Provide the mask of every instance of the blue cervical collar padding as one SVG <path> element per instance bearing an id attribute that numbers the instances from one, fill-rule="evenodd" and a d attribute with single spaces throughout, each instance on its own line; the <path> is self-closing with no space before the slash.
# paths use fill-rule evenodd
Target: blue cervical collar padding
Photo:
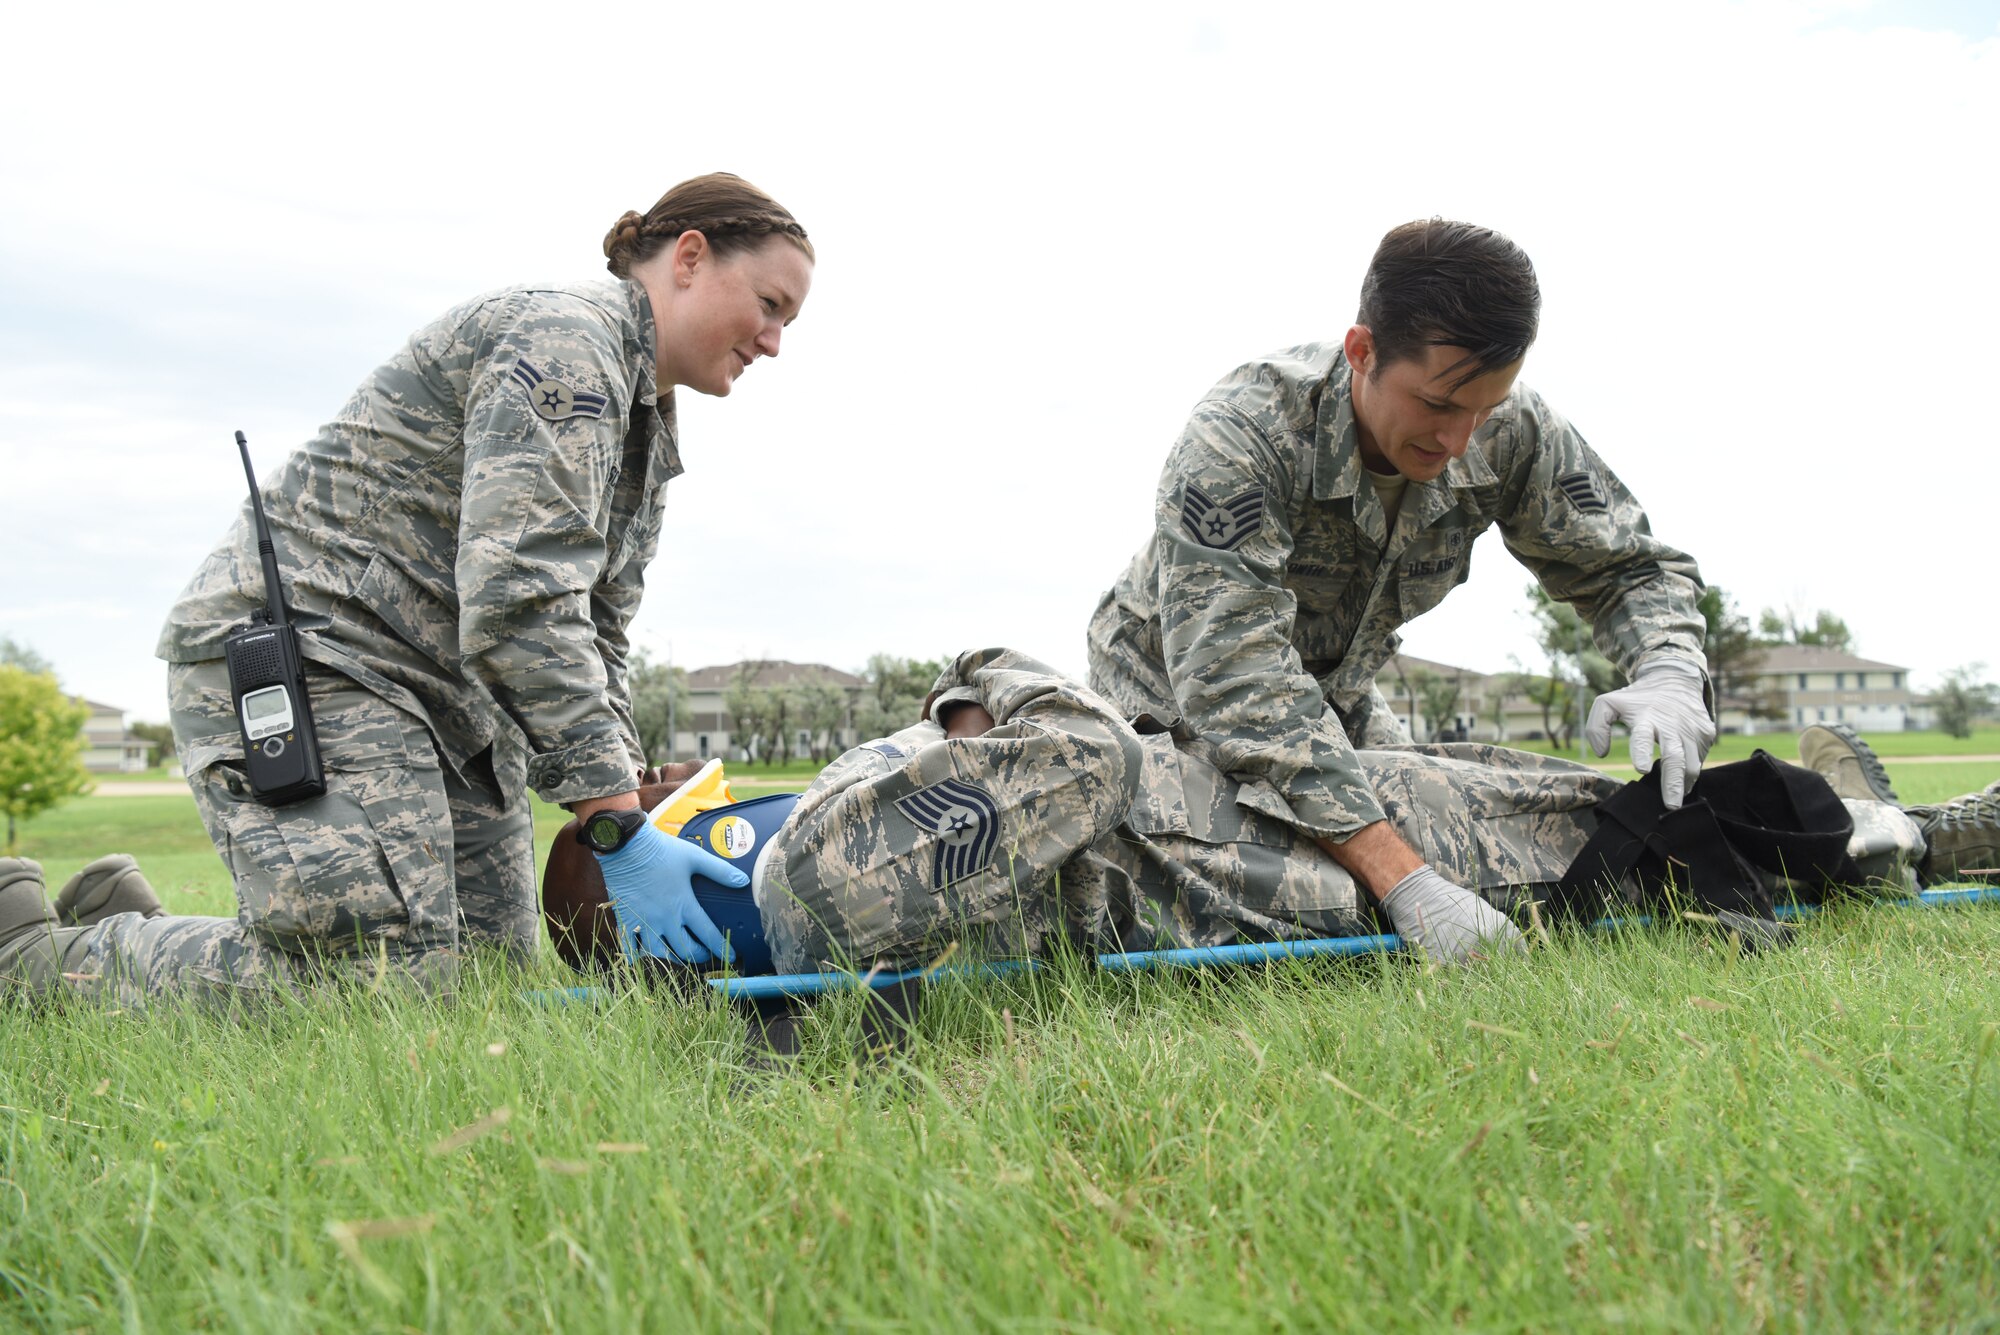
<path id="1" fill-rule="evenodd" d="M 702 845 L 750 876 L 768 840 L 776 835 L 798 802 L 800 794 L 788 793 L 760 797 L 703 812 L 683 826 L 679 837 Z M 750 884 L 740 888 L 728 888 L 697 874 L 691 879 L 695 898 L 730 942 L 734 958 L 730 971 L 738 975 L 766 975 L 774 973 L 773 961 Z"/>

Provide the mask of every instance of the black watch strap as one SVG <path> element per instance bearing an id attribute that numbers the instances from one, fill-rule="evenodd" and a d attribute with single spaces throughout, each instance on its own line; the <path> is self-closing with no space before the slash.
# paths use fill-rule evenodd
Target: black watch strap
<path id="1" fill-rule="evenodd" d="M 646 813 L 641 808 L 602 809 L 581 821 L 576 832 L 576 840 L 599 855 L 608 855 L 621 849 L 647 820 Z"/>

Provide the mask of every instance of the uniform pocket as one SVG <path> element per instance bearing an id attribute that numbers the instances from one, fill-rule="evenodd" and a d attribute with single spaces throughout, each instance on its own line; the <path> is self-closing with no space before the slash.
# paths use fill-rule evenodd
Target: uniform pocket
<path id="1" fill-rule="evenodd" d="M 351 686 L 327 687 L 321 677 L 309 683 L 328 787 L 324 796 L 279 808 L 266 807 L 251 797 L 239 757 L 227 746 L 203 749 L 207 764 L 189 778 L 211 833 L 231 869 L 243 928 L 261 940 L 292 952 L 346 953 L 378 940 L 409 948 L 449 942 L 456 927 L 451 875 L 451 826 L 435 754 L 420 726 L 380 699 Z"/>

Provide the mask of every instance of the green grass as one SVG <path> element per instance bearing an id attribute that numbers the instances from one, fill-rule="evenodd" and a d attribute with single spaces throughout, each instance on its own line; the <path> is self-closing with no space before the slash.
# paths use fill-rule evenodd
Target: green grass
<path id="1" fill-rule="evenodd" d="M 1708 937 L 1663 932 L 1558 941 L 1528 960 L 1441 974 L 1387 959 L 1198 976 L 1107 976 L 1065 963 L 1042 977 L 949 985 L 933 994 L 907 1059 L 857 1063 L 858 1002 L 848 997 L 815 1012 L 797 1072 L 746 1076 L 737 1017 L 620 982 L 602 1007 L 542 1008 L 521 993 L 577 981 L 551 962 L 523 976 L 478 960 L 452 1008 L 388 992 L 314 996 L 263 1017 L 226 1021 L 163 1005 L 148 1013 L 0 1008 L 0 1330 L 585 1329 L 1327 1329 L 1885 1329 L 1981 1327 L 2000 1301 L 2000 1031 L 2000 912 L 1847 909 L 1814 920 L 1792 952 L 1742 960 Z M 80 799 L 27 825 L 24 838 L 57 880 L 100 851 L 134 851 L 179 910 L 229 912 L 227 882 L 186 797 Z M 1962 789 L 2000 765 L 1890 765 L 1899 788 L 1940 778 Z M 488 1131 L 439 1152 L 445 1137 L 484 1120 Z M 538 808 L 543 843 L 564 816 Z"/>
<path id="2" fill-rule="evenodd" d="M 2000 755 L 2000 723 L 1981 723 L 1968 738 L 1954 738 L 1940 731 L 1862 733 L 1865 740 L 1883 758 L 1925 756 Z M 1749 758 L 1755 750 L 1762 749 L 1782 759 L 1795 761 L 1798 756 L 1798 732 L 1765 732 L 1750 736 L 1730 734 L 1719 737 L 1707 760 L 1712 764 Z M 1506 745 L 1542 754 L 1578 758 L 1578 748 L 1562 750 L 1547 742 L 1511 741 Z M 1624 733 L 1615 731 L 1608 758 L 1621 759 L 1628 744 Z M 1585 751 L 1581 758 L 1589 762 L 1597 759 Z"/>
<path id="3" fill-rule="evenodd" d="M 1980 1324 L 1999 1301 L 2000 1079 L 2000 912 L 1854 910 L 1815 923 L 1803 947 L 1770 959 L 1736 959 L 1707 938 L 1668 934 L 1561 942 L 1530 960 L 1443 974 L 1388 960 L 1208 976 L 1106 976 L 1068 965 L 1040 978 L 948 986 L 934 995 L 907 1061 L 856 1066 L 853 999 L 817 1011 L 796 1073 L 746 1078 L 730 1013 L 622 986 L 597 1010 L 527 1005 L 518 990 L 567 978 L 476 969 L 454 1009 L 389 994 L 322 995 L 257 1020 L 228 1023 L 180 1012 L 0 1014 L 0 1327 L 27 1329 L 795 1329 L 826 1324 L 919 1329 L 1436 1329 L 1888 1329 Z"/>

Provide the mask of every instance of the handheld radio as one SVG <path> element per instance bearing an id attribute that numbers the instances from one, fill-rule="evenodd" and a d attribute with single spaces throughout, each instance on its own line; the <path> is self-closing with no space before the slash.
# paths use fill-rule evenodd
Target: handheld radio
<path id="1" fill-rule="evenodd" d="M 318 744 L 309 705 L 297 630 L 290 622 L 273 546 L 243 432 L 237 431 L 234 438 L 241 454 L 247 480 L 267 594 L 267 605 L 229 635 L 223 644 L 230 685 L 244 741 L 246 770 L 254 799 L 267 807 L 277 807 L 324 795 L 326 789 Z"/>

